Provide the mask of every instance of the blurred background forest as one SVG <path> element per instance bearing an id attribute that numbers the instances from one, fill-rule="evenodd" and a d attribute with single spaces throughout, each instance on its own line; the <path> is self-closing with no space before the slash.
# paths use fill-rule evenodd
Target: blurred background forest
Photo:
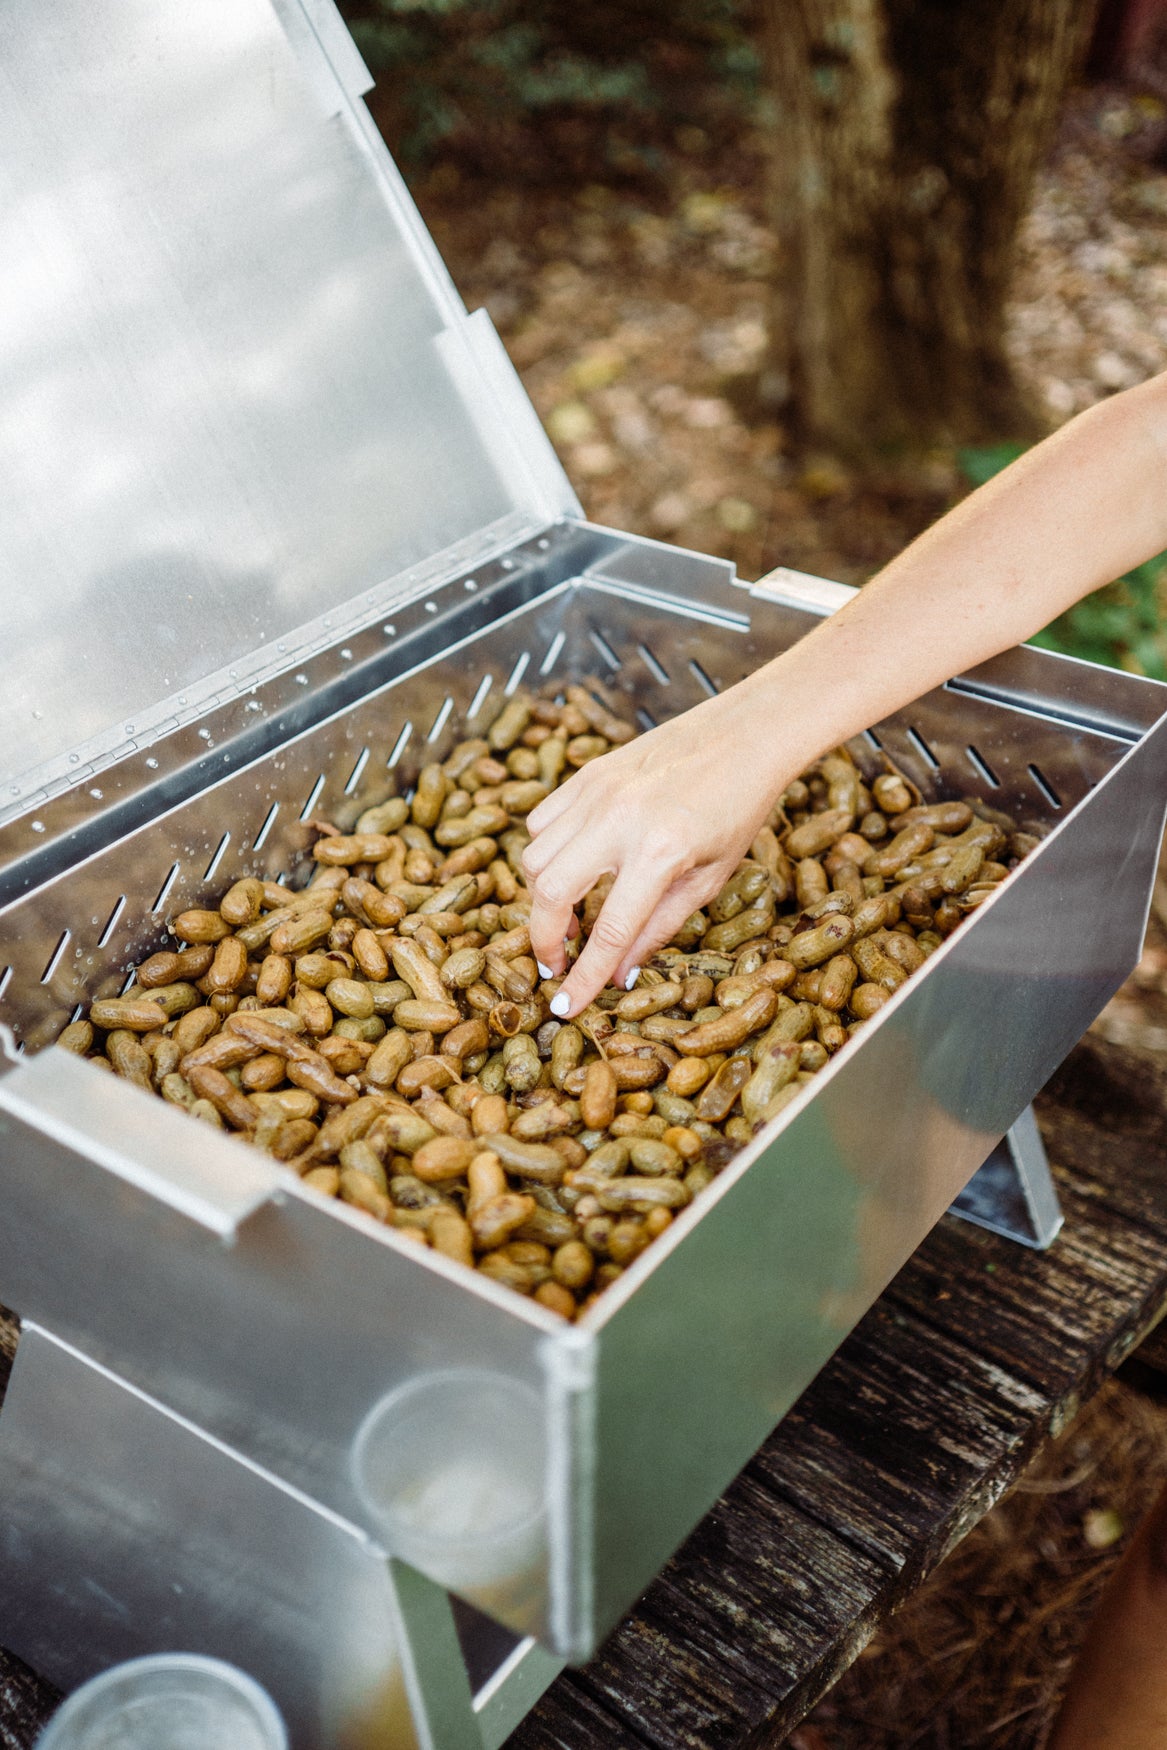
<path id="1" fill-rule="evenodd" d="M 747 579 L 782 564 L 857 583 L 1026 444 L 1100 398 L 1167 368 L 1167 0 L 872 0 L 595 0 L 579 8 L 544 0 L 340 0 L 376 81 L 372 109 L 468 306 L 487 307 L 592 519 L 731 558 Z M 1074 1649 L 1110 1565 L 1167 1474 L 1167 1410 L 1127 1368 L 1009 1498 L 981 1523 L 790 1740 L 791 1750 L 1037 1750 L 1056 1705 Z M 1167 680 L 1167 560 L 1153 562 L 1072 610 L 1040 642 Z M 1126 1043 L 1167 1049 L 1167 938 L 1160 932 L 1098 1028 Z"/>
<path id="2" fill-rule="evenodd" d="M 372 108 L 468 305 L 488 308 L 591 518 L 732 558 L 749 579 L 781 563 L 859 583 L 953 501 L 1040 434 L 1100 397 L 1167 367 L 1167 76 L 1159 0 L 1110 0 L 1099 20 L 1090 0 L 970 0 L 956 9 L 930 0 L 884 0 L 885 41 L 875 46 L 862 33 L 880 8 L 862 0 L 599 0 L 580 8 L 545 0 L 345 0 L 342 7 L 377 82 Z M 1163 565 L 1153 564 L 1075 609 L 1040 642 L 1167 679 Z M 903 239 L 867 302 L 853 265 L 884 252 L 888 238 Z M 816 208 L 799 212 L 800 191 L 816 177 L 824 186 Z M 804 374 L 834 370 L 834 384 L 798 382 L 800 352 Z"/>

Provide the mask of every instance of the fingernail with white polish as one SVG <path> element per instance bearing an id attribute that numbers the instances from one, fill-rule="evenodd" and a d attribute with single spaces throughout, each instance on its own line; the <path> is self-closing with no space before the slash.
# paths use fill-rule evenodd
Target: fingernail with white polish
<path id="1" fill-rule="evenodd" d="M 551 999 L 549 1007 L 552 1013 L 559 1017 L 565 1017 L 570 1011 L 570 999 L 566 993 L 560 991 Z"/>
<path id="2" fill-rule="evenodd" d="M 553 970 L 537 959 L 536 963 L 538 971 L 541 978 L 545 980 L 551 979 L 554 975 Z"/>
<path id="3" fill-rule="evenodd" d="M 624 987 L 626 991 L 631 991 L 635 985 L 641 970 L 640 966 L 636 966 L 631 969 L 624 982 Z"/>

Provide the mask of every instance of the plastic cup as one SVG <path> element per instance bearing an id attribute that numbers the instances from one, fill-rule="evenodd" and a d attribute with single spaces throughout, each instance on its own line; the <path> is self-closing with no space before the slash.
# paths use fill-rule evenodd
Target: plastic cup
<path id="1" fill-rule="evenodd" d="M 538 1569 L 545 1553 L 546 1527 L 542 1402 L 530 1387 L 501 1375 L 467 1370 L 444 1371 L 415 1379 L 387 1396 L 369 1413 L 354 1442 L 351 1462 L 354 1485 L 368 1515 L 394 1553 L 449 1588 L 474 1597 L 520 1581 Z"/>
<path id="2" fill-rule="evenodd" d="M 160 1654 L 127 1661 L 91 1679 L 66 1700 L 37 1742 L 36 1750 L 228 1750 L 288 1750 L 288 1737 L 280 1714 L 266 1691 L 248 1675 L 228 1663 L 196 1654 Z"/>

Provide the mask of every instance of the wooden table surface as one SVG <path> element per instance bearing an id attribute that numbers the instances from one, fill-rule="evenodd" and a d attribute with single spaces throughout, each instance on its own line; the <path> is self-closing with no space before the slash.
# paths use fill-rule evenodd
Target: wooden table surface
<path id="1" fill-rule="evenodd" d="M 778 1745 L 858 1652 L 884 1617 L 908 1596 L 1167 1309 L 1167 1068 L 1149 1056 L 1090 1038 L 1072 1055 L 1037 1104 L 1067 1222 L 1052 1250 L 1038 1254 L 949 1218 L 940 1224 L 587 1668 L 563 1675 L 508 1741 L 508 1750 L 761 1750 Z M 54 1694 L 16 1661 L 0 1655 L 0 1750 L 27 1750 L 51 1708 Z M 0 1369 L 6 1379 L 13 1333 Z"/>

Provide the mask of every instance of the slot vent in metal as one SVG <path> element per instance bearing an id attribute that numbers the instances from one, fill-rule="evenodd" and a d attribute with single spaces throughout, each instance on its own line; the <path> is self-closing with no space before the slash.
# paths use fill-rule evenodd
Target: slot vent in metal
<path id="1" fill-rule="evenodd" d="M 119 995 L 123 996 L 127 994 L 133 986 L 136 979 L 137 971 L 137 967 L 131 967 L 127 973 L 120 988 Z"/>
<path id="2" fill-rule="evenodd" d="M 253 843 L 253 849 L 258 850 L 263 846 L 280 812 L 280 803 L 273 803 Z"/>
<path id="3" fill-rule="evenodd" d="M 358 784 L 370 757 L 370 749 L 366 746 L 362 750 L 345 784 L 343 793 L 348 796 L 353 793 Z"/>
<path id="4" fill-rule="evenodd" d="M 690 671 L 699 684 L 710 697 L 716 697 L 720 691 L 717 684 L 710 676 L 701 664 L 695 659 L 690 659 L 689 664 Z"/>
<path id="5" fill-rule="evenodd" d="M 63 955 L 71 939 L 71 933 L 67 928 L 63 933 L 55 946 L 41 975 L 40 981 L 42 985 L 48 983 L 55 973 Z"/>
<path id="6" fill-rule="evenodd" d="M 539 674 L 545 677 L 551 672 L 561 652 L 566 641 L 566 635 L 561 629 L 555 635 L 539 668 Z"/>
<path id="7" fill-rule="evenodd" d="M 615 672 L 621 670 L 622 662 L 610 645 L 600 632 L 594 628 L 589 628 L 589 635 L 591 642 L 609 669 Z"/>
<path id="8" fill-rule="evenodd" d="M 530 659 L 529 652 L 522 652 L 514 665 L 504 688 L 504 696 L 509 697 L 516 691 L 529 665 Z"/>
<path id="9" fill-rule="evenodd" d="M 1034 783 L 1050 806 L 1056 809 L 1061 809 L 1064 805 L 1061 798 L 1052 785 L 1039 768 L 1034 763 L 1027 766 L 1028 772 Z"/>
<path id="10" fill-rule="evenodd" d="M 326 778 L 322 772 L 317 778 L 299 814 L 300 821 L 305 822 L 313 813 L 318 800 L 325 786 Z"/>
<path id="11" fill-rule="evenodd" d="M 488 672 L 483 675 L 472 699 L 467 715 L 470 719 L 476 717 L 482 708 L 492 688 L 494 677 Z"/>
<path id="12" fill-rule="evenodd" d="M 940 770 L 940 762 L 929 745 L 914 727 L 909 726 L 906 731 L 907 738 L 913 747 L 929 765 L 934 770 Z"/>
<path id="13" fill-rule="evenodd" d="M 873 730 L 868 729 L 863 732 L 863 739 L 865 739 L 872 749 L 878 752 L 882 752 L 883 748 L 883 744 Z"/>
<path id="14" fill-rule="evenodd" d="M 427 743 L 433 743 L 441 734 L 454 708 L 454 699 L 447 694 L 426 737 Z"/>
<path id="15" fill-rule="evenodd" d="M 156 914 L 161 911 L 167 900 L 179 873 L 180 864 L 175 861 L 164 878 L 151 908 L 152 913 Z"/>
<path id="16" fill-rule="evenodd" d="M 223 835 L 209 861 L 203 875 L 203 881 L 211 880 L 217 869 L 230 842 L 231 834 L 228 830 Z"/>
<path id="17" fill-rule="evenodd" d="M 11 965 L 7 965 L 0 974 L 0 999 L 4 996 L 12 977 L 13 969 Z"/>
<path id="18" fill-rule="evenodd" d="M 110 939 L 126 903 L 126 894 L 121 894 L 116 901 L 98 939 L 98 948 L 104 948 Z"/>
<path id="19" fill-rule="evenodd" d="M 668 673 L 654 652 L 646 644 L 638 643 L 637 651 L 645 665 L 659 685 L 670 685 L 671 681 Z"/>
<path id="20" fill-rule="evenodd" d="M 980 776 L 993 788 L 1000 788 L 1000 780 L 984 758 L 974 746 L 970 744 L 965 750 L 970 763 Z"/>
<path id="21" fill-rule="evenodd" d="M 638 707 L 635 714 L 637 722 L 641 729 L 647 731 L 656 727 L 656 719 L 643 707 Z"/>
<path id="22" fill-rule="evenodd" d="M 412 721 L 407 721 L 402 728 L 386 763 L 388 769 L 392 770 L 398 763 L 408 744 L 412 734 Z"/>

